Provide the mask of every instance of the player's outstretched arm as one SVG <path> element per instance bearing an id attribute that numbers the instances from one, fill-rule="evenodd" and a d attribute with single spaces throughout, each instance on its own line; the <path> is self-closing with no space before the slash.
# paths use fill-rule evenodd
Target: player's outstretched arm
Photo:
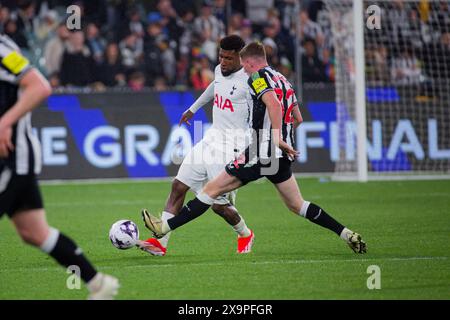
<path id="1" fill-rule="evenodd" d="M 180 127 L 182 123 L 186 123 L 186 124 L 190 125 L 189 121 L 197 111 L 212 100 L 214 99 L 214 81 L 210 83 L 210 84 L 205 90 L 199 98 L 192 104 L 190 108 L 183 113 L 180 119 L 179 123 Z"/>
<path id="2" fill-rule="evenodd" d="M 185 123 L 190 126 L 192 124 L 188 121 L 193 117 L 194 113 L 188 109 L 182 115 L 179 122 L 179 126 L 181 126 L 182 123 Z"/>
<path id="3" fill-rule="evenodd" d="M 51 94 L 51 88 L 47 80 L 42 76 L 40 72 L 35 69 L 31 69 L 23 76 L 19 82 L 20 87 L 23 89 L 17 101 L 0 119 L 0 158 L 7 157 L 10 151 L 14 149 L 11 139 L 12 139 L 12 127 L 21 117 L 37 106 L 46 98 Z"/>
<path id="4" fill-rule="evenodd" d="M 16 103 L 1 117 L 0 122 L 2 125 L 9 126 L 13 125 L 24 115 L 36 107 L 45 99 L 50 95 L 52 91 L 49 83 L 37 69 L 32 69 L 26 73 L 20 81 L 19 84 L 22 90 Z"/>

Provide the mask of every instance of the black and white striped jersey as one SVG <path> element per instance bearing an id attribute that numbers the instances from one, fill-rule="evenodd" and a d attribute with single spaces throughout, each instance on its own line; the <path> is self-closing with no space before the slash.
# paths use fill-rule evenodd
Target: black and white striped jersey
<path id="1" fill-rule="evenodd" d="M 281 73 L 268 66 L 252 74 L 248 81 L 253 99 L 252 128 L 257 132 L 258 154 L 258 158 L 270 158 L 272 154 L 271 146 L 272 144 L 271 123 L 267 109 L 261 98 L 266 92 L 273 90 L 281 103 L 282 113 L 282 139 L 289 145 L 294 148 L 294 120 L 292 112 L 293 108 L 298 104 L 294 88 L 286 78 Z M 278 148 L 276 148 L 275 158 L 287 157 L 287 155 Z"/>
<path id="2" fill-rule="evenodd" d="M 1 62 L 0 67 L 0 118 L 15 104 L 19 96 L 19 83 L 21 79 L 32 67 L 27 59 L 21 54 L 17 45 L 6 35 L 0 34 L 0 58 Z M 15 148 L 6 159 L 0 159 L 1 162 L 19 175 L 36 174 L 40 173 L 42 162 L 39 142 L 32 133 L 31 122 L 31 111 L 21 118 L 13 127 L 12 142 Z"/>

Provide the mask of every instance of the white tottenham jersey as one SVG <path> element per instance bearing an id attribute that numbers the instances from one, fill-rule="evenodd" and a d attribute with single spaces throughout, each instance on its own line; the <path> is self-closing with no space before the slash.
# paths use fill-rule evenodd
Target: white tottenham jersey
<path id="1" fill-rule="evenodd" d="M 228 76 L 223 76 L 219 64 L 215 69 L 213 108 L 213 124 L 206 133 L 203 141 L 207 144 L 227 154 L 235 153 L 242 153 L 249 143 L 250 135 L 251 112 L 253 101 L 247 82 L 248 77 L 243 68 L 236 72 Z"/>

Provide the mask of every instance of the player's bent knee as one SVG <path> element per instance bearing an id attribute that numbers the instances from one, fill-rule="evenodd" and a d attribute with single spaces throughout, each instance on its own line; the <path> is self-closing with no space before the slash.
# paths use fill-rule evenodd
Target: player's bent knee
<path id="1" fill-rule="evenodd" d="M 222 216 L 223 214 L 224 216 L 225 211 L 225 207 L 224 205 L 214 204 L 213 205 L 211 208 L 215 213 Z"/>
<path id="2" fill-rule="evenodd" d="M 221 194 L 220 187 L 213 182 L 215 181 L 211 181 L 207 183 L 203 189 L 203 192 L 207 194 L 210 197 L 214 199 L 218 197 Z"/>
<path id="3" fill-rule="evenodd" d="M 176 179 L 172 182 L 172 192 L 177 194 L 178 195 L 182 195 L 186 193 L 189 189 L 189 187 L 185 185 L 185 184 L 180 181 Z"/>
<path id="4" fill-rule="evenodd" d="M 13 215 L 12 220 L 19 235 L 24 242 L 31 245 L 40 246 L 45 240 L 49 233 L 49 227 L 45 217 L 45 213 L 44 209 L 35 209 L 31 210 L 19 211 Z"/>
<path id="5" fill-rule="evenodd" d="M 214 204 L 212 207 L 213 211 L 224 219 L 226 220 L 226 222 L 233 226 L 237 225 L 241 220 L 241 216 L 239 214 L 237 210 L 234 206 L 230 205 L 229 204 L 225 205 Z"/>
<path id="6" fill-rule="evenodd" d="M 292 204 L 294 205 L 289 205 L 288 207 L 291 212 L 293 212 L 293 213 L 298 215 L 300 211 L 301 208 L 302 207 L 297 204 Z"/>
<path id="7" fill-rule="evenodd" d="M 299 202 L 290 202 L 286 203 L 287 208 L 292 212 L 298 215 L 301 209 L 303 201 Z"/>
<path id="8" fill-rule="evenodd" d="M 212 198 L 216 198 L 220 195 L 229 192 L 238 188 L 241 186 L 241 182 L 235 177 L 223 172 L 210 181 L 206 184 L 202 191 Z"/>
<path id="9" fill-rule="evenodd" d="M 48 228 L 41 230 L 35 230 L 28 228 L 20 228 L 19 227 L 18 232 L 22 240 L 27 244 L 39 247 L 43 244 L 47 237 L 49 233 L 49 229 Z"/>

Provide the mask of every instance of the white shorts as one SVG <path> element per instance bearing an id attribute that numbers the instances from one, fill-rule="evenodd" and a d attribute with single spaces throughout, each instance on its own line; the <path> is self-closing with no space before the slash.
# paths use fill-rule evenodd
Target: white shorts
<path id="1" fill-rule="evenodd" d="M 209 146 L 201 140 L 191 149 L 184 159 L 178 171 L 176 179 L 188 186 L 195 194 L 199 193 L 207 182 L 215 178 L 225 167 L 230 161 L 234 160 L 234 154 L 226 154 L 216 149 Z M 234 205 L 237 190 L 235 190 L 216 198 L 214 203 L 221 205 L 231 204 Z"/>

